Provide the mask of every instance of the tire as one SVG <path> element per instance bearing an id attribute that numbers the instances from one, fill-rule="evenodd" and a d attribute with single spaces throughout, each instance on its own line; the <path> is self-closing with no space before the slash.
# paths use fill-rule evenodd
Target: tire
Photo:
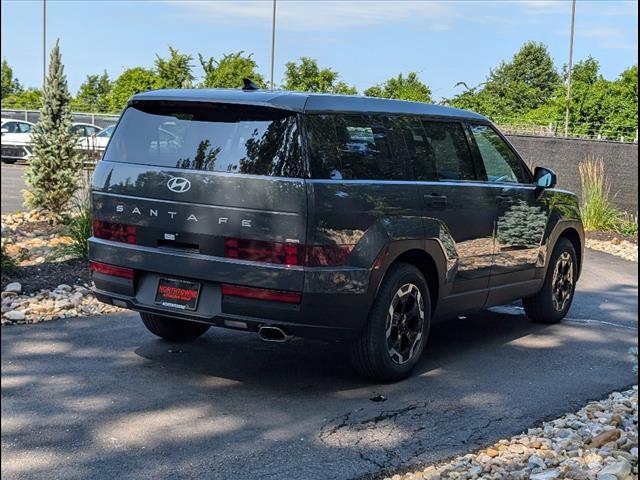
<path id="1" fill-rule="evenodd" d="M 392 266 L 386 274 L 368 317 L 366 325 L 352 346 L 350 352 L 353 367 L 360 375 L 377 381 L 392 382 L 408 377 L 421 358 L 430 328 L 431 316 L 431 304 L 427 283 L 423 275 L 415 266 L 405 263 L 399 263 Z M 390 316 L 392 306 L 395 314 Z"/>
<path id="2" fill-rule="evenodd" d="M 15 164 L 17 160 L 16 159 L 6 158 L 2 158 L 1 161 L 6 164 Z"/>
<path id="3" fill-rule="evenodd" d="M 550 259 L 542 289 L 536 295 L 523 299 L 523 306 L 528 317 L 535 323 L 552 324 L 560 322 L 566 315 L 571 306 L 574 296 L 578 272 L 577 254 L 572 243 L 567 238 L 559 238 Z M 556 277 L 556 271 L 560 277 Z"/>
<path id="4" fill-rule="evenodd" d="M 166 317 L 148 313 L 140 313 L 141 319 L 145 326 L 149 331 L 157 336 L 170 341 L 177 342 L 184 342 L 194 340 L 205 333 L 209 329 L 209 325 L 205 324 L 181 320 L 176 318 Z"/>

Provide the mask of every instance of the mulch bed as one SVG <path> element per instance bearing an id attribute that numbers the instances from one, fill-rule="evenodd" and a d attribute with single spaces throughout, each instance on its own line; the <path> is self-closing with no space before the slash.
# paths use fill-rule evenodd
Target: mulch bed
<path id="1" fill-rule="evenodd" d="M 79 259 L 72 259 L 72 260 L 19 267 L 14 270 L 6 272 L 2 270 L 1 279 L 1 283 L 2 291 L 10 282 L 20 282 L 22 285 L 22 292 L 25 294 L 37 293 L 40 289 L 53 289 L 61 284 L 76 285 L 90 284 L 91 276 L 87 260 Z"/>
<path id="2" fill-rule="evenodd" d="M 638 243 L 638 236 L 633 236 L 623 235 L 618 233 L 612 232 L 588 231 L 585 236 L 589 239 L 604 241 L 611 241 L 615 239 L 628 241 L 637 245 Z"/>

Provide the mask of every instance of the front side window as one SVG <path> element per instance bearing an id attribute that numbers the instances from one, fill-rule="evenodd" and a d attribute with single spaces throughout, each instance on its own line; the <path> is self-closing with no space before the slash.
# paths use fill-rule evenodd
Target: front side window
<path id="1" fill-rule="evenodd" d="M 287 177 L 301 177 L 304 172 L 300 147 L 296 115 L 286 111 L 251 106 L 178 102 L 142 102 L 127 108 L 113 134 L 103 160 L 186 169 Z"/>
<path id="2" fill-rule="evenodd" d="M 426 120 L 422 122 L 428 145 L 428 157 L 435 166 L 438 180 L 474 181 L 478 179 L 471 154 L 462 125 L 457 122 L 439 122 Z"/>
<path id="3" fill-rule="evenodd" d="M 21 133 L 30 133 L 32 130 L 32 125 L 25 123 L 20 122 L 19 124 L 18 122 L 18 132 Z"/>
<path id="4" fill-rule="evenodd" d="M 486 173 L 488 181 L 496 183 L 530 183 L 530 180 L 526 174 L 521 161 L 502 138 L 489 126 L 484 125 L 472 125 L 471 130 L 479 150 Z"/>

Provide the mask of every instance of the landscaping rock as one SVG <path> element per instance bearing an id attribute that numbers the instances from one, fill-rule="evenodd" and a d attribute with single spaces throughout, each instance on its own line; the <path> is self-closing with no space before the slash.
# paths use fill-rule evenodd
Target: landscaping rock
<path id="1" fill-rule="evenodd" d="M 5 313 L 3 314 L 4 318 L 13 322 L 19 322 L 25 320 L 26 316 L 25 312 L 24 311 L 16 310 L 12 310 Z"/>
<path id="2" fill-rule="evenodd" d="M 18 282 L 12 282 L 14 283 L 10 283 L 5 287 L 4 292 L 19 294 L 21 293 L 22 289 L 22 285 Z"/>
<path id="3" fill-rule="evenodd" d="M 638 386 L 624 392 L 614 392 L 605 400 L 589 403 L 579 411 L 545 423 L 540 428 L 531 428 L 524 434 L 501 440 L 487 448 L 476 453 L 469 453 L 455 458 L 446 464 L 432 465 L 417 472 L 410 472 L 400 476 L 402 480 L 418 478 L 444 480 L 448 479 L 521 480 L 629 480 L 638 478 Z"/>

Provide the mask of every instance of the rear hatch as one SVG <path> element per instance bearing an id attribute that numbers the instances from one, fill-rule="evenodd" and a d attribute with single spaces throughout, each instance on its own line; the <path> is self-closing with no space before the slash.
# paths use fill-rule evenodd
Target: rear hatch
<path id="1" fill-rule="evenodd" d="M 213 103 L 146 100 L 131 103 L 124 113 L 94 174 L 92 194 L 95 236 L 92 240 L 92 259 L 145 271 L 191 278 L 288 290 L 302 290 L 302 269 L 283 261 L 287 251 L 278 248 L 285 245 L 305 244 L 307 205 L 303 176 L 305 171 L 296 113 L 268 107 Z M 269 245 L 268 251 L 261 250 L 261 241 Z"/>

